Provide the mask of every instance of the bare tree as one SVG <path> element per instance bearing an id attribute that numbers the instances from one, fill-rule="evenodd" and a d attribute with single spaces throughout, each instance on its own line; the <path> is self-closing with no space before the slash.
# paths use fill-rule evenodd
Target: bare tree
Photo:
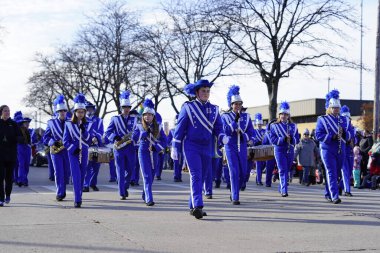
<path id="1" fill-rule="evenodd" d="M 174 97 L 180 95 L 186 95 L 182 89 L 186 84 L 194 82 L 202 78 L 208 78 L 213 82 L 219 77 L 223 75 L 228 67 L 233 63 L 236 57 L 232 55 L 218 35 L 207 33 L 200 31 L 199 27 L 203 27 L 204 23 L 194 18 L 194 11 L 198 9 L 197 2 L 186 2 L 177 1 L 164 3 L 163 8 L 170 20 L 166 23 L 159 23 L 150 27 L 146 27 L 141 35 L 144 51 L 144 57 L 145 61 L 155 72 L 159 74 L 165 86 L 165 93 L 171 101 L 172 108 L 178 113 L 179 111 L 174 101 Z"/>
<path id="2" fill-rule="evenodd" d="M 276 117 L 278 87 L 281 79 L 288 77 L 292 70 L 306 70 L 311 67 L 358 67 L 358 65 L 338 53 L 349 36 L 342 31 L 346 28 L 359 28 L 353 12 L 354 8 L 345 1 L 341 0 L 212 0 L 204 2 L 202 7 L 198 12 L 198 18 L 204 21 L 207 20 L 208 24 L 203 31 L 220 36 L 231 53 L 254 68 L 261 75 L 262 81 L 266 84 L 269 98 L 269 112 L 271 120 Z"/>

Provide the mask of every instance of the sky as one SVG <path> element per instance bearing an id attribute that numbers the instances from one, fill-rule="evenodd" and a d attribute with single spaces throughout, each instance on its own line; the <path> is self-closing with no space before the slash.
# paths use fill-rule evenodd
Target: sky
<path id="1" fill-rule="evenodd" d="M 96 0 L 0 0 L 0 25 L 5 28 L 0 34 L 0 104 L 9 104 L 12 114 L 17 110 L 22 110 L 25 115 L 34 116 L 36 108 L 28 108 L 22 103 L 27 91 L 27 80 L 37 70 L 37 66 L 33 61 L 36 51 L 45 54 L 53 54 L 55 48 L 61 44 L 70 43 L 82 25 L 86 23 L 86 17 L 93 15 L 101 6 L 101 2 Z M 323 98 L 327 92 L 328 78 L 331 77 L 330 88 L 337 88 L 341 93 L 341 98 L 348 99 L 359 99 L 359 70 L 340 69 L 336 70 L 324 69 L 312 69 L 312 75 L 302 72 L 291 72 L 289 77 L 281 81 L 278 94 L 278 101 L 294 101 L 312 98 Z M 241 96 L 244 102 L 244 106 L 256 106 L 269 104 L 266 87 L 257 74 L 244 77 L 229 77 L 218 79 L 211 91 L 210 101 L 223 108 L 227 107 L 226 96 L 229 85 L 235 84 L 241 86 Z M 374 99 L 374 93 L 375 73 L 374 73 L 376 49 L 377 9 L 378 0 L 364 0 L 363 17 L 363 23 L 365 27 L 365 32 L 363 40 L 363 64 L 371 70 L 363 72 L 363 99 Z M 346 40 L 346 50 L 348 57 L 359 61 L 360 53 L 360 31 L 350 35 L 355 39 Z M 158 7 L 160 0 L 140 0 L 138 1 L 126 1 L 132 10 L 152 11 Z M 166 121 L 173 122 L 174 112 L 169 101 L 163 102 L 159 105 L 158 110 Z M 352 3 L 360 9 L 360 0 L 347 0 Z"/>

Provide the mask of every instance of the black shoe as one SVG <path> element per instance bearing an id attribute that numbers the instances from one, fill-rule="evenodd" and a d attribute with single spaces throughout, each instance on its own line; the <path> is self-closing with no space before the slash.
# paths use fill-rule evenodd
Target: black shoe
<path id="1" fill-rule="evenodd" d="M 92 186 L 90 187 L 94 190 L 92 191 L 99 191 L 99 188 L 96 186 Z"/>
<path id="2" fill-rule="evenodd" d="M 23 185 L 21 182 L 19 182 L 16 184 L 20 187 L 24 186 Z"/>
<path id="3" fill-rule="evenodd" d="M 89 192 L 89 187 L 83 187 L 83 192 Z"/>
<path id="4" fill-rule="evenodd" d="M 215 182 L 215 188 L 220 188 L 221 182 Z"/>
<path id="5" fill-rule="evenodd" d="M 240 205 L 240 201 L 238 200 L 233 200 L 232 203 L 234 205 Z"/>
<path id="6" fill-rule="evenodd" d="M 246 186 L 243 186 L 243 188 L 242 186 L 240 190 L 243 191 L 246 189 Z"/>
<path id="7" fill-rule="evenodd" d="M 109 182 L 116 182 L 116 179 L 109 179 Z"/>
<path id="8" fill-rule="evenodd" d="M 346 192 L 345 191 L 344 196 L 353 197 L 353 196 L 350 192 Z"/>
<path id="9" fill-rule="evenodd" d="M 155 205 L 155 202 L 152 201 L 145 204 L 148 206 L 152 206 Z"/>
<path id="10" fill-rule="evenodd" d="M 288 193 L 282 193 L 281 196 L 284 197 L 288 197 Z"/>
<path id="11" fill-rule="evenodd" d="M 125 193 L 125 197 L 129 197 L 129 193 L 127 189 L 126 189 Z"/>
<path id="12" fill-rule="evenodd" d="M 198 208 L 194 208 L 196 209 L 193 209 L 192 214 L 196 219 L 202 219 L 203 217 L 203 213 L 202 209 Z"/>
<path id="13" fill-rule="evenodd" d="M 207 213 L 202 210 L 202 214 L 203 216 L 207 216 Z M 193 210 L 195 209 L 190 209 L 190 215 L 193 216 Z"/>
<path id="14" fill-rule="evenodd" d="M 160 178 L 162 177 L 158 176 L 157 175 L 156 180 L 160 181 L 162 179 Z"/>
<path id="15" fill-rule="evenodd" d="M 256 185 L 261 186 L 264 184 L 261 182 L 256 182 Z"/>
<path id="16" fill-rule="evenodd" d="M 51 181 L 54 181 L 54 178 L 53 177 L 49 177 L 50 182 Z"/>
<path id="17" fill-rule="evenodd" d="M 271 185 L 265 185 L 265 187 L 271 187 Z"/>
<path id="18" fill-rule="evenodd" d="M 81 206 L 82 202 L 75 202 L 74 205 L 75 208 L 81 208 Z"/>
<path id="19" fill-rule="evenodd" d="M 174 182 L 183 182 L 182 179 L 178 179 L 176 178 L 175 177 Z"/>
<path id="20" fill-rule="evenodd" d="M 130 184 L 131 186 L 135 186 L 135 182 L 133 181 L 131 181 Z"/>
<path id="21" fill-rule="evenodd" d="M 5 201 L 4 200 L 5 204 L 9 204 L 11 200 L 10 197 L 11 196 L 6 196 Z"/>
<path id="22" fill-rule="evenodd" d="M 126 200 L 126 196 L 120 196 L 120 200 Z"/>
<path id="23" fill-rule="evenodd" d="M 56 200 L 58 201 L 62 201 L 64 199 L 60 196 L 56 196 Z"/>
<path id="24" fill-rule="evenodd" d="M 326 196 L 325 197 L 326 201 L 328 202 L 332 202 L 332 199 Z"/>
<path id="25" fill-rule="evenodd" d="M 341 199 L 337 198 L 339 199 L 336 199 L 332 201 L 334 203 L 332 204 L 337 204 L 341 203 Z"/>
<path id="26" fill-rule="evenodd" d="M 205 195 L 206 199 L 212 199 L 212 195 Z"/>

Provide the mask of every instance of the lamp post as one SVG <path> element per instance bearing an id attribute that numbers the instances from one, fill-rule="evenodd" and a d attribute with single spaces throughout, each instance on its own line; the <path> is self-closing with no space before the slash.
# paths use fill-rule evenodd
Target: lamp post
<path id="1" fill-rule="evenodd" d="M 378 16 L 376 46 L 376 56 L 375 77 L 375 90 L 374 95 L 375 93 L 374 102 L 374 107 L 373 114 L 374 112 L 373 118 L 374 120 L 373 125 L 373 129 L 374 139 L 375 141 L 377 137 L 379 132 L 379 123 L 380 103 L 379 105 L 380 97 L 380 0 L 378 2 Z"/>

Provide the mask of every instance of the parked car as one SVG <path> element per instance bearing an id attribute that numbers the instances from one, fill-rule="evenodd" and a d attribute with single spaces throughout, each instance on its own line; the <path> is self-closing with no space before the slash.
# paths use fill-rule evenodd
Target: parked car
<path id="1" fill-rule="evenodd" d="M 42 144 L 37 144 L 34 152 L 32 152 L 32 156 L 31 163 L 32 166 L 40 167 L 43 165 L 48 164 L 47 154 L 46 151 L 45 146 L 41 143 Z"/>

